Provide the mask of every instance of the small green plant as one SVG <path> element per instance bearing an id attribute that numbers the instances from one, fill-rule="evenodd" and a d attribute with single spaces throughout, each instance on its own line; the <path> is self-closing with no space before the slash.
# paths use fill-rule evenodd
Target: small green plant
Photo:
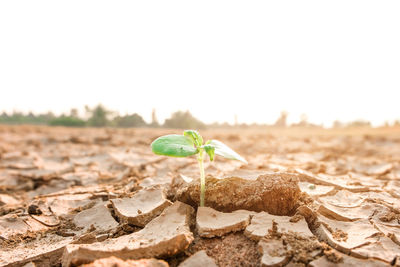
<path id="1" fill-rule="evenodd" d="M 194 155 L 197 155 L 197 159 L 200 171 L 200 206 L 204 206 L 205 194 L 205 187 L 204 158 L 205 152 L 213 162 L 214 155 L 219 155 L 228 159 L 238 160 L 247 163 L 247 161 L 237 153 L 223 143 L 217 140 L 210 140 L 204 143 L 201 135 L 196 130 L 185 130 L 182 136 L 174 134 L 162 136 L 153 141 L 151 145 L 152 150 L 155 154 L 176 157 L 186 157 Z"/>

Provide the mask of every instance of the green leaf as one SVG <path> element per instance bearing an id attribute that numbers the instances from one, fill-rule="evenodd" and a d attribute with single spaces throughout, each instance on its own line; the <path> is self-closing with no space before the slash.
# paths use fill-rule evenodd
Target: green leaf
<path id="1" fill-rule="evenodd" d="M 247 164 L 247 161 L 241 156 L 226 145 L 223 143 L 217 140 L 211 140 L 208 144 L 214 147 L 215 147 L 215 154 L 219 155 L 226 158 L 231 159 L 238 160 L 243 162 Z"/>
<path id="2" fill-rule="evenodd" d="M 209 145 L 204 145 L 203 147 L 206 153 L 209 155 L 210 161 L 213 161 L 215 152 L 215 147 L 211 145 L 207 144 Z"/>
<path id="3" fill-rule="evenodd" d="M 174 134 L 162 136 L 153 141 L 151 145 L 152 150 L 155 154 L 176 157 L 185 157 L 197 154 L 199 152 L 197 148 L 195 148 L 192 140 L 188 137 L 181 135 L 177 135 Z"/>
<path id="4" fill-rule="evenodd" d="M 203 139 L 202 137 L 197 131 L 193 130 L 185 130 L 184 132 L 184 136 L 186 136 L 192 139 L 193 143 L 197 146 L 195 147 L 200 147 L 203 143 Z"/>

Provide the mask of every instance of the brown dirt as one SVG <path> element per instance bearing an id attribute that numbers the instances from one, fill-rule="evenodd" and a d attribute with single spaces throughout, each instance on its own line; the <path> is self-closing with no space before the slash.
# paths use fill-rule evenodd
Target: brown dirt
<path id="1" fill-rule="evenodd" d="M 11 249 L 22 243 L 27 243 L 31 242 L 37 238 L 38 234 L 30 231 L 27 232 L 23 234 L 18 234 L 14 235 L 8 239 L 0 239 L 0 247 L 3 248 Z"/>
<path id="2" fill-rule="evenodd" d="M 322 243 L 323 252 L 326 257 L 330 262 L 337 263 L 343 262 L 343 257 L 328 245 L 326 243 Z"/>
<path id="3" fill-rule="evenodd" d="M 335 240 L 340 241 L 347 241 L 348 237 L 348 234 L 339 229 L 337 229 L 331 233 L 333 234 L 332 235 Z"/>
<path id="4" fill-rule="evenodd" d="M 299 221 L 303 218 L 304 218 L 302 215 L 298 214 L 295 215 L 290 219 L 291 220 L 289 221 L 294 223 Z"/>
<path id="5" fill-rule="evenodd" d="M 286 250 L 286 254 L 290 259 L 290 263 L 296 266 L 306 266 L 310 262 L 319 256 L 322 249 L 321 245 L 316 238 L 308 238 L 301 235 L 297 233 L 290 231 L 286 233 L 282 233 L 278 231 L 277 223 L 273 222 L 272 229 L 269 230 L 269 234 L 264 238 L 269 239 L 273 239 L 282 240 Z M 296 218 L 293 220 L 297 220 L 303 216 L 300 215 L 296 215 L 292 218 Z"/>
<path id="6" fill-rule="evenodd" d="M 7 239 L 0 238 L 0 247 L 10 249 L 14 248 L 22 244 L 30 245 L 34 245 L 34 241 L 43 238 L 52 234 L 55 234 L 62 237 L 70 237 L 76 235 L 72 231 L 80 230 L 80 228 L 76 227 L 71 220 L 62 220 L 60 224 L 56 227 L 48 229 L 44 231 L 32 232 L 34 231 L 28 231 L 23 234 L 18 234 L 14 235 Z"/>
<path id="7" fill-rule="evenodd" d="M 298 233 L 286 233 L 282 235 L 282 239 L 288 250 L 288 255 L 292 258 L 291 262 L 295 263 L 304 264 L 306 265 L 313 260 L 319 255 L 319 251 L 321 250 L 321 246 L 319 242 L 315 239 L 310 238 L 306 238 L 297 234 Z"/>
<path id="8" fill-rule="evenodd" d="M 389 222 L 396 219 L 396 220 L 400 220 L 400 214 L 397 214 L 391 211 L 390 211 L 385 214 L 379 217 L 380 220 L 384 222 Z"/>
<path id="9" fill-rule="evenodd" d="M 388 263 L 399 253 L 400 201 L 400 128 L 323 130 L 315 129 L 289 128 L 278 129 L 211 130 L 202 132 L 205 139 L 215 138 L 221 140 L 248 159 L 249 165 L 223 159 L 217 156 L 213 164 L 206 163 L 206 172 L 209 176 L 206 202 L 220 211 L 231 211 L 236 209 L 265 210 L 271 213 L 292 216 L 290 222 L 296 222 L 304 216 L 316 239 L 304 238 L 295 233 L 279 233 L 276 228 L 271 230 L 269 238 L 283 240 L 287 252 L 291 259 L 289 266 L 303 266 L 324 255 L 333 263 L 341 263 L 341 254 L 328 245 L 318 242 L 319 235 L 317 230 L 321 223 L 318 208 L 322 205 L 331 219 L 348 221 L 364 219 L 381 232 L 367 240 L 372 248 L 381 249 L 371 254 L 378 261 Z M 181 132 L 176 130 L 152 129 L 78 129 L 24 126 L 0 126 L 0 194 L 6 195 L 7 201 L 0 201 L 0 220 L 9 215 L 19 219 L 31 216 L 42 219 L 45 224 L 51 225 L 53 219 L 61 224 L 54 226 L 47 226 L 35 220 L 26 229 L 19 225 L 15 235 L 1 237 L 9 222 L 0 223 L 0 265 L 11 259 L 19 266 L 27 262 L 15 256 L 22 246 L 28 254 L 47 240 L 49 247 L 63 239 L 78 243 L 87 243 L 126 235 L 141 229 L 118 221 L 119 226 L 112 231 L 96 236 L 90 227 L 83 234 L 71 221 L 78 212 L 91 208 L 99 201 L 108 201 L 113 198 L 130 197 L 145 184 L 161 184 L 171 182 L 172 178 L 182 175 L 196 179 L 199 175 L 195 158 L 178 159 L 154 156 L 148 146 L 157 137 L 164 134 Z M 193 226 L 195 240 L 184 253 L 166 259 L 172 266 L 176 266 L 184 259 L 203 248 L 221 266 L 260 266 L 260 256 L 257 247 L 257 242 L 250 240 L 241 232 L 228 234 L 220 238 L 199 238 Z M 330 232 L 334 242 L 352 242 L 351 231 L 337 229 L 334 225 L 324 224 Z M 56 253 L 39 255 L 32 260 L 37 264 L 56 263 L 60 261 L 62 249 Z M 241 184 L 234 179 L 227 182 L 213 179 L 232 176 L 245 178 L 254 184 L 241 192 L 235 190 Z M 186 201 L 196 207 L 199 196 L 197 184 Z M 169 191 L 169 197 L 173 199 L 183 184 L 178 184 Z M 380 245 L 379 236 L 391 237 Z M 255 180 L 262 173 L 262 181 Z M 51 214 L 45 209 L 41 205 L 50 208 Z M 270 192 L 262 196 L 262 190 Z"/>
<path id="10" fill-rule="evenodd" d="M 220 238 L 196 238 L 190 247 L 189 246 L 188 253 L 191 255 L 198 251 L 202 250 L 206 250 L 207 255 L 211 257 L 216 261 L 217 265 L 221 267 L 236 266 L 246 266 L 253 267 L 260 266 L 260 255 L 257 250 L 257 243 L 249 239 L 241 233 L 232 233 L 227 235 Z"/>

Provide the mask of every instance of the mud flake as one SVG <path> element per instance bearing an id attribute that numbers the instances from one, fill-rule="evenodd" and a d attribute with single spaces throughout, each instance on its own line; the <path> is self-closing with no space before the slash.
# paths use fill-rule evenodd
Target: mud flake
<path id="1" fill-rule="evenodd" d="M 16 247 L 12 248 L 12 250 L 0 250 L 0 265 L 14 264 L 12 266 L 19 266 L 32 261 L 39 263 L 39 266 L 53 266 L 59 263 L 64 247 L 72 241 L 72 237 L 62 237 L 55 235 L 48 235 L 44 237 L 35 241 L 30 242 L 26 243 L 21 243 Z"/>
<path id="2" fill-rule="evenodd" d="M 219 212 L 211 208 L 207 207 L 199 207 L 197 211 L 196 224 L 198 232 L 201 237 L 208 237 L 221 236 L 226 234 L 226 233 L 238 231 L 242 230 L 248 225 L 250 220 L 250 216 L 248 212 L 240 212 L 227 213 Z"/>
<path id="3" fill-rule="evenodd" d="M 161 213 L 164 209 L 172 204 L 169 200 L 167 200 L 163 188 L 147 188 L 139 191 L 132 198 L 112 199 L 111 202 L 116 214 L 120 219 L 123 222 L 129 223 L 134 225 L 143 227 L 150 221 Z"/>
<path id="4" fill-rule="evenodd" d="M 109 155 L 113 160 L 119 164 L 124 165 L 128 167 L 136 167 L 148 162 L 157 158 L 153 156 L 154 155 L 148 156 L 140 155 L 140 154 L 129 151 L 130 152 L 117 152 L 109 153 Z"/>
<path id="5" fill-rule="evenodd" d="M 306 182 L 301 182 L 300 181 L 299 186 L 302 192 L 304 192 L 311 196 L 320 196 L 325 195 L 329 193 L 334 190 L 334 186 L 316 185 L 312 183 Z"/>
<path id="6" fill-rule="evenodd" d="M 0 194 L 0 206 L 6 205 L 9 206 L 16 206 L 21 204 L 21 201 L 20 201 L 9 195 L 5 194 Z"/>
<path id="7" fill-rule="evenodd" d="M 166 175 L 162 176 L 160 176 L 148 177 L 140 181 L 139 185 L 144 188 L 152 187 L 157 186 L 167 187 L 171 182 L 171 177 L 169 177 Z"/>
<path id="8" fill-rule="evenodd" d="M 379 164 L 375 164 L 373 165 L 369 164 L 365 164 L 361 165 L 361 164 L 355 166 L 355 170 L 358 172 L 364 173 L 368 175 L 382 175 L 386 173 L 390 172 L 393 166 L 391 163 L 381 163 Z"/>
<path id="9" fill-rule="evenodd" d="M 254 240 L 259 240 L 267 235 L 268 235 L 269 231 L 273 230 L 273 222 L 276 222 L 277 231 L 281 233 L 286 233 L 290 231 L 294 232 L 305 237 L 315 237 L 310 230 L 307 223 L 304 218 L 300 215 L 296 215 L 295 220 L 294 217 L 284 216 L 277 216 L 269 214 L 265 212 L 260 212 L 252 217 L 250 225 L 246 227 L 245 234 L 250 238 Z"/>
<path id="10" fill-rule="evenodd" d="M 111 214 L 107 207 L 102 203 L 101 203 L 91 208 L 82 211 L 75 215 L 73 221 L 76 226 L 82 228 L 82 231 L 86 231 L 93 226 L 94 228 L 93 230 L 101 233 L 106 232 L 117 227 L 119 225 L 111 215 Z"/>
<path id="11" fill-rule="evenodd" d="M 326 204 L 326 203 L 334 206 L 346 208 L 352 208 L 360 206 L 364 201 L 365 197 L 359 194 L 354 193 L 347 190 L 341 190 L 334 194 L 336 195 L 319 197 L 318 200 L 323 203 Z"/>
<path id="12" fill-rule="evenodd" d="M 168 267 L 168 264 L 164 261 L 163 260 L 151 259 L 129 260 L 125 261 L 115 257 L 110 257 L 108 258 L 100 259 L 88 264 L 81 265 L 81 267 L 105 267 L 109 266 L 118 267 Z"/>
<path id="13" fill-rule="evenodd" d="M 318 216 L 318 219 L 322 222 L 316 231 L 319 238 L 327 242 L 331 246 L 336 249 L 346 254 L 349 254 L 351 250 L 357 247 L 365 245 L 371 242 L 367 239 L 372 236 L 380 233 L 369 221 L 364 219 L 351 222 L 347 222 L 337 221 L 331 220 L 323 216 Z"/>
<path id="14" fill-rule="evenodd" d="M 367 219 L 377 213 L 388 210 L 386 207 L 380 204 L 372 203 L 365 203 L 362 205 L 354 207 L 342 207 L 336 206 L 327 203 L 320 205 L 317 212 L 331 219 L 342 221 L 355 221 L 361 219 Z"/>
<path id="15" fill-rule="evenodd" d="M 197 252 L 188 258 L 180 264 L 179 265 L 178 267 L 218 267 L 215 262 L 211 257 L 209 257 L 205 251 L 206 250 L 202 250 Z"/>
<path id="16" fill-rule="evenodd" d="M 1 239 L 8 239 L 15 235 L 19 234 L 23 234 L 27 232 L 29 230 L 29 226 L 27 225 L 23 219 L 14 214 L 9 214 L 11 215 L 7 215 L 0 218 L 0 235 Z"/>
<path id="17" fill-rule="evenodd" d="M 286 264 L 290 259 L 287 254 L 284 246 L 282 242 L 282 240 L 268 239 L 262 239 L 258 244 L 258 246 L 259 250 L 262 255 L 261 260 L 261 265 L 267 267 L 278 266 L 282 266 Z"/>
<path id="18" fill-rule="evenodd" d="M 52 197 L 52 196 L 46 198 L 48 204 L 51 208 L 55 215 L 60 216 L 67 215 L 79 208 L 83 207 L 87 205 L 93 201 L 92 198 L 93 195 L 88 193 L 84 193 L 86 194 L 68 194 L 56 196 Z"/>
<path id="19" fill-rule="evenodd" d="M 379 230 L 392 240 L 394 242 L 398 245 L 400 246 L 400 227 L 399 223 L 397 226 L 390 225 L 377 221 L 375 221 L 373 220 L 374 225 L 376 226 L 378 230 Z"/>
<path id="20" fill-rule="evenodd" d="M 160 257 L 171 256 L 186 249 L 193 240 L 193 235 L 190 231 L 189 226 L 191 220 L 194 212 L 193 208 L 181 202 L 177 202 L 164 210 L 162 214 L 151 221 L 140 231 L 113 239 L 108 239 L 102 242 L 98 242 L 91 244 L 81 244 L 77 245 L 73 244 L 67 246 L 64 252 L 63 259 L 63 266 L 67 266 L 90 262 L 99 258 L 114 256 L 124 259 L 136 259 L 152 257 Z"/>
<path id="21" fill-rule="evenodd" d="M 332 249 L 330 249 L 329 252 L 324 251 L 325 255 L 309 263 L 309 267 L 337 267 L 335 266 L 342 267 L 357 267 L 361 266 L 366 267 L 383 267 L 388 265 L 383 262 L 371 259 L 361 259 L 346 255 Z"/>
<path id="22" fill-rule="evenodd" d="M 400 246 L 396 244 L 389 238 L 385 236 L 379 236 L 375 238 L 371 238 L 369 243 L 364 246 L 361 246 L 352 250 L 350 255 L 365 258 L 371 258 L 381 260 L 386 262 L 391 263 L 396 256 L 400 255 Z"/>

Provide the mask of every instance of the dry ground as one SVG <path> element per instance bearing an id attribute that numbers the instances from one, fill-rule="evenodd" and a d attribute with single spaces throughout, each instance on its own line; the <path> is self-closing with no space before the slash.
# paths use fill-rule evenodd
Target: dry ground
<path id="1" fill-rule="evenodd" d="M 257 219 L 261 219 L 261 226 L 268 230 L 265 235 L 257 237 L 249 233 L 249 228 L 211 238 L 201 238 L 194 223 L 188 222 L 193 238 L 187 248 L 158 257 L 174 267 L 199 250 L 204 250 L 220 266 L 260 266 L 264 263 L 277 261 L 279 265 L 298 266 L 358 266 L 362 265 L 371 266 L 400 265 L 400 245 L 400 128 L 381 128 L 377 129 L 353 129 L 333 130 L 311 129 L 271 129 L 207 130 L 202 132 L 204 139 L 217 139 L 223 141 L 247 159 L 249 164 L 217 158 L 215 162 L 206 164 L 206 174 L 219 178 L 234 176 L 252 180 L 261 174 L 288 173 L 298 180 L 301 193 L 294 212 L 288 220 L 294 223 L 304 217 L 307 229 L 293 227 L 282 217 L 262 220 L 260 213 L 249 213 L 250 226 L 255 227 Z M 180 175 L 193 178 L 199 177 L 195 158 L 177 159 L 152 155 L 149 145 L 158 136 L 168 133 L 180 133 L 180 130 L 151 129 L 76 129 L 24 126 L 0 126 L 0 266 L 22 266 L 30 262 L 39 266 L 59 265 L 63 256 L 68 257 L 65 247 L 73 243 L 75 247 L 92 243 L 105 242 L 140 232 L 143 227 L 121 220 L 109 200 L 134 197 L 138 191 L 155 186 L 169 192 L 169 199 L 174 202 L 174 193 L 168 188 L 173 178 L 179 179 Z M 80 216 L 83 211 L 91 210 L 100 204 L 104 206 L 107 214 Z M 309 231 L 311 236 L 305 237 L 298 233 Z M 288 225 L 289 229 L 283 229 L 281 225 Z"/>

